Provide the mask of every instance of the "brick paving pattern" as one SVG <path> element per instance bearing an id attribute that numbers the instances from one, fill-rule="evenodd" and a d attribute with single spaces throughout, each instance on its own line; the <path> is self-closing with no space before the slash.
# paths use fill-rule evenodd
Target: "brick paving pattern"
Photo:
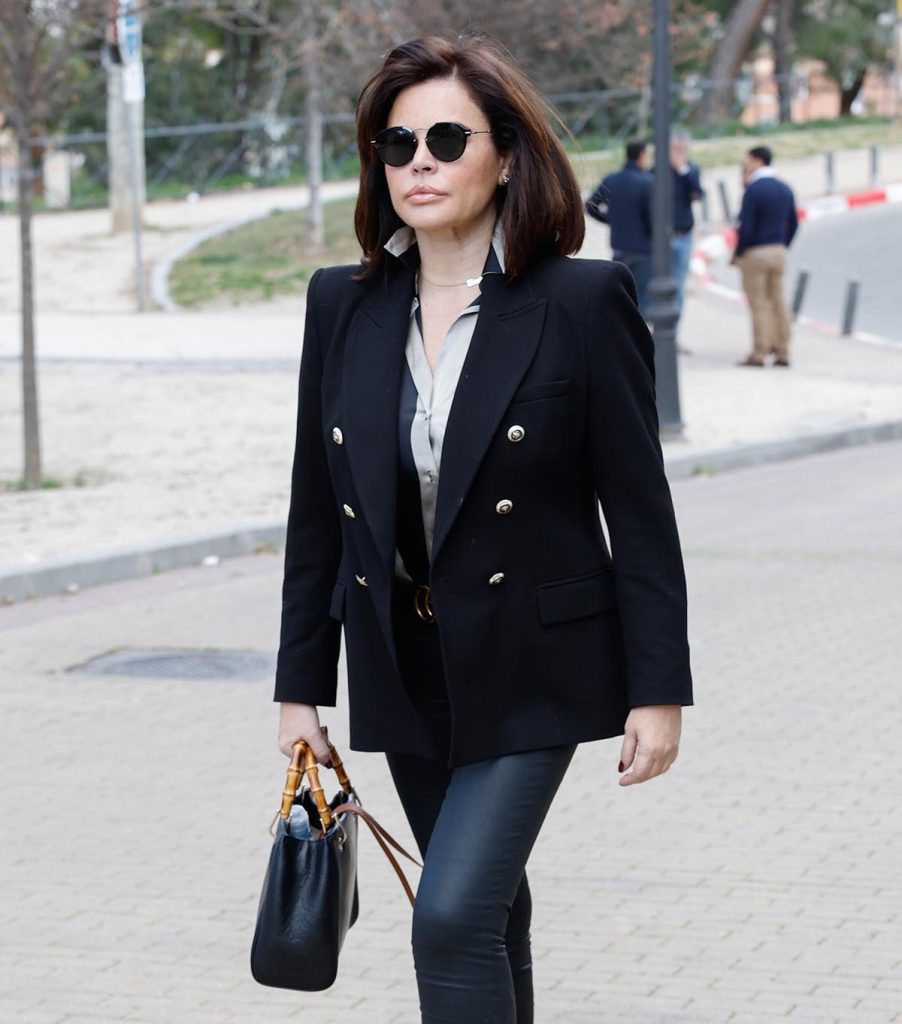
<path id="1" fill-rule="evenodd" d="M 691 589 L 691 626 L 698 707 L 686 710 L 683 750 L 669 776 L 626 790 L 616 786 L 619 740 L 580 746 L 531 858 L 538 1023 L 546 1024 L 757 1024 L 769 1021 L 902 1022 L 902 881 L 899 874 L 900 681 L 902 444 L 886 444 L 674 485 Z M 129 646 L 275 648 L 281 556 L 264 555 L 0 609 L 0 748 L 3 760 L 0 931 L 0 1021 L 18 1024 L 253 1024 L 281 1020 L 337 1024 L 415 1024 L 419 1019 L 409 940 L 409 908 L 385 859 L 362 832 L 361 918 L 348 935 L 338 982 L 330 992 L 306 995 L 259 988 L 250 977 L 246 959 L 270 840 L 266 830 L 281 788 L 285 761 L 275 748 L 270 683 L 93 678 L 63 671 L 104 651 Z M 322 714 L 367 804 L 401 841 L 412 841 L 381 755 L 347 752 L 345 707 Z"/>

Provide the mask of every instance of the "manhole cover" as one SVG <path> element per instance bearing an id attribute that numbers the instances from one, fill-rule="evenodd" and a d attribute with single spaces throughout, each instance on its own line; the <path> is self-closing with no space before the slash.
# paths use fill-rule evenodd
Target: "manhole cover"
<path id="1" fill-rule="evenodd" d="M 201 650 L 127 649 L 104 654 L 67 670 L 73 674 L 192 680 L 258 681 L 274 675 L 276 661 L 275 654 L 237 650 Z"/>

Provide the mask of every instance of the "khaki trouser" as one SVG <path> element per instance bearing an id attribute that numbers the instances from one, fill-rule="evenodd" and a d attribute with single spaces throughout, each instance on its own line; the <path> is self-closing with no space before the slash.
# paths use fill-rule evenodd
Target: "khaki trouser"
<path id="1" fill-rule="evenodd" d="M 743 287 L 748 300 L 752 319 L 754 358 L 763 361 L 770 352 L 774 352 L 778 359 L 788 359 L 791 326 L 790 315 L 784 296 L 783 285 L 786 257 L 785 246 L 777 244 L 750 247 L 737 259 L 742 275 Z"/>

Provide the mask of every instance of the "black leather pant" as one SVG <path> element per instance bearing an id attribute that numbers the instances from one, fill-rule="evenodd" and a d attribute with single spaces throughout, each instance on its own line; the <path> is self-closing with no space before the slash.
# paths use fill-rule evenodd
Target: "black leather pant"
<path id="1" fill-rule="evenodd" d="M 533 1024 L 534 1012 L 530 936 L 531 901 L 525 866 L 548 810 L 577 746 L 569 745 L 511 754 L 451 769 L 442 761 L 406 754 L 386 753 L 392 777 L 424 862 L 413 915 L 412 944 L 423 1024 Z M 396 605 L 396 638 L 404 681 L 442 751 L 447 753 L 450 722 L 440 656 L 437 626 L 423 623 Z"/>

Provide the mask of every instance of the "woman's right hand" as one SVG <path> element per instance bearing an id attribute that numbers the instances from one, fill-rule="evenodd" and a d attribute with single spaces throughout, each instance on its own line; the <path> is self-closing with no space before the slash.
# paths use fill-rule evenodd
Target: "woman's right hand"
<path id="1" fill-rule="evenodd" d="M 332 764 L 331 754 L 328 745 L 327 727 L 320 725 L 317 707 L 313 705 L 281 701 L 278 738 L 279 749 L 288 757 L 293 756 L 293 746 L 300 740 L 305 740 L 313 750 L 318 763 L 331 768 Z"/>

